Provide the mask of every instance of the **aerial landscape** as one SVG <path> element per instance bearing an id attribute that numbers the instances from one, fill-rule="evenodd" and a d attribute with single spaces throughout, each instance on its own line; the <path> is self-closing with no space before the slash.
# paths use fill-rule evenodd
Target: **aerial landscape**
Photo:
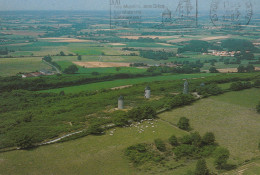
<path id="1" fill-rule="evenodd" d="M 101 175 L 151 175 L 260 175 L 260 3 L 256 0 L 160 0 L 108 0 L 104 1 L 84 0 L 45 1 L 35 0 L 15 0 L 11 2 L 0 0 L 0 175 L 37 175 L 54 174 L 72 175 L 76 174 Z"/>

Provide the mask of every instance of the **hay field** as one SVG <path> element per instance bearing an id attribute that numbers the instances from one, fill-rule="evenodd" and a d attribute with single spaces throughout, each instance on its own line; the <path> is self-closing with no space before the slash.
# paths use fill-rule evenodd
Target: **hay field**
<path id="1" fill-rule="evenodd" d="M 104 67 L 102 68 L 109 67 L 130 67 L 130 63 L 123 63 L 107 62 L 72 62 L 75 64 L 79 66 L 83 67 L 83 66 L 87 68 L 97 68 Z"/>
<path id="2" fill-rule="evenodd" d="M 60 41 L 60 43 L 64 42 L 69 43 L 78 43 L 93 42 L 90 40 L 86 40 L 74 38 L 62 38 L 56 37 L 53 37 L 49 38 L 40 38 L 40 40 L 51 40 L 48 42 L 55 42 L 59 43 Z"/>

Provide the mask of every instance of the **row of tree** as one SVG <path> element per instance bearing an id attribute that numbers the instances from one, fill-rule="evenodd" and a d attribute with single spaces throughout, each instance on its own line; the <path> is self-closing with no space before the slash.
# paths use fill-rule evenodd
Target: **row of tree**
<path id="1" fill-rule="evenodd" d="M 176 56 L 176 54 L 172 52 L 167 52 L 164 50 L 155 51 L 153 50 L 140 50 L 140 56 L 146 58 L 156 60 L 167 60 L 170 58 L 168 57 L 172 57 Z"/>

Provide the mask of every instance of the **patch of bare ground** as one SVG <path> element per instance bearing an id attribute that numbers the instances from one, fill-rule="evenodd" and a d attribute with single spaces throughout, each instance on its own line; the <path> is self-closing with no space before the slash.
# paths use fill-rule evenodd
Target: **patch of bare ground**
<path id="1" fill-rule="evenodd" d="M 93 42 L 90 40 L 86 40 L 74 38 L 64 38 L 53 37 L 49 38 L 41 38 L 39 39 L 46 40 L 52 40 L 49 42 L 55 42 L 59 43 L 60 42 L 75 43 L 89 42 Z"/>
<path id="2" fill-rule="evenodd" d="M 232 37 L 229 35 L 225 36 L 215 36 L 202 38 L 202 40 L 207 41 L 215 40 L 226 39 Z"/>
<path id="3" fill-rule="evenodd" d="M 113 90 L 120 89 L 129 88 L 127 87 L 132 87 L 134 85 L 125 85 L 123 86 L 122 86 L 111 88 Z"/>
<path id="4" fill-rule="evenodd" d="M 110 45 L 115 46 L 125 46 L 127 44 L 119 43 L 110 43 Z"/>
<path id="5" fill-rule="evenodd" d="M 229 73 L 236 72 L 234 73 L 238 72 L 237 69 L 238 68 L 226 68 L 224 69 L 216 69 L 221 73 Z M 255 67 L 256 72 L 257 71 L 260 71 L 260 67 Z"/>
<path id="6" fill-rule="evenodd" d="M 75 64 L 79 66 L 83 67 L 83 66 L 87 68 L 93 68 L 108 67 L 129 67 L 130 65 L 130 63 L 123 63 L 107 62 L 72 62 Z"/>
<path id="7" fill-rule="evenodd" d="M 141 37 L 144 38 L 149 38 L 156 39 L 154 38 L 164 39 L 175 38 L 172 36 L 161 36 L 151 35 L 148 35 L 144 36 L 120 36 L 120 38 L 136 39 L 137 39 Z"/>

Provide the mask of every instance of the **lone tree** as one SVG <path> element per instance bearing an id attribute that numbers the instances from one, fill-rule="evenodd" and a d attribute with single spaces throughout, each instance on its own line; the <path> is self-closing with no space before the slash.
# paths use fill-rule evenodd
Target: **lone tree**
<path id="1" fill-rule="evenodd" d="M 82 60 L 82 56 L 80 55 L 79 54 L 77 58 L 80 62 Z"/>
<path id="2" fill-rule="evenodd" d="M 227 164 L 227 160 L 229 159 L 230 153 L 228 149 L 222 147 L 218 147 L 215 151 L 214 153 L 215 157 L 215 161 L 214 162 L 216 166 L 216 168 L 221 169 L 223 169 Z"/>
<path id="3" fill-rule="evenodd" d="M 78 70 L 77 66 L 75 65 L 71 65 L 63 71 L 65 72 L 63 73 L 70 74 L 75 74 Z"/>
<path id="4" fill-rule="evenodd" d="M 238 73 L 243 73 L 247 70 L 246 69 L 243 65 L 239 65 L 239 67 L 237 69 Z"/>
<path id="5" fill-rule="evenodd" d="M 209 71 L 211 72 L 209 73 L 219 73 L 219 71 L 215 68 L 217 67 L 210 67 Z"/>
<path id="6" fill-rule="evenodd" d="M 65 54 L 62 50 L 60 53 L 60 56 L 65 56 Z"/>
<path id="7" fill-rule="evenodd" d="M 246 67 L 246 71 L 249 72 L 255 72 L 255 68 L 254 65 L 250 64 Z"/>
<path id="8" fill-rule="evenodd" d="M 194 174 L 197 175 L 209 175 L 209 171 L 207 167 L 205 159 L 201 159 L 197 161 L 196 168 Z"/>
<path id="9" fill-rule="evenodd" d="M 178 124 L 177 125 L 180 129 L 187 130 L 191 129 L 190 128 L 189 119 L 188 119 L 185 117 L 181 117 L 179 120 Z"/>

